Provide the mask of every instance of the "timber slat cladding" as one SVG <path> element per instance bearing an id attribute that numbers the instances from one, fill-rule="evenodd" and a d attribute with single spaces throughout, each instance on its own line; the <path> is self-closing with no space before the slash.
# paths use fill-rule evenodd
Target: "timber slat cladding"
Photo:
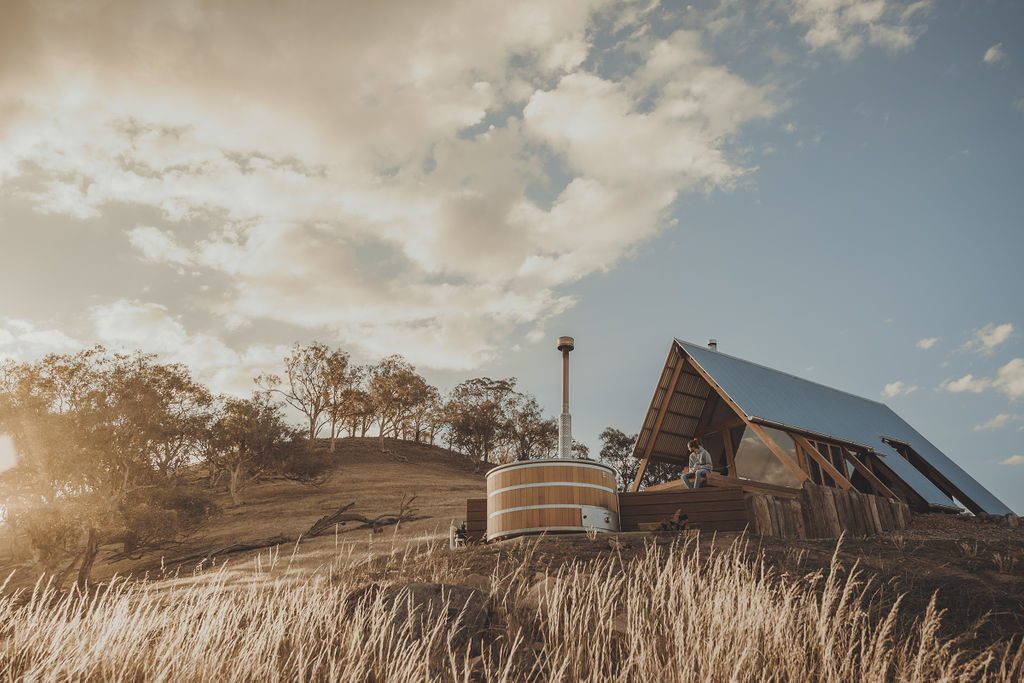
<path id="1" fill-rule="evenodd" d="M 650 525 L 667 520 L 678 510 L 687 515 L 688 526 L 705 531 L 741 531 L 747 526 L 748 516 L 742 490 L 738 489 L 700 489 L 695 490 L 649 493 L 620 493 L 620 517 L 622 530 L 637 530 L 640 524 Z"/>
<path id="2" fill-rule="evenodd" d="M 486 511 L 487 501 L 484 497 L 480 499 L 468 499 L 467 504 L 466 523 L 468 540 L 475 542 L 482 539 L 486 530 Z"/>
<path id="3" fill-rule="evenodd" d="M 735 501 L 727 501 L 696 503 L 667 502 L 654 505 L 623 505 L 620 510 L 621 514 L 626 516 L 637 515 L 648 515 L 665 514 L 670 515 L 679 509 L 681 505 L 685 506 L 687 513 L 714 512 L 727 510 L 740 512 L 746 510 L 742 498 Z"/>
<path id="4" fill-rule="evenodd" d="M 488 519 L 487 532 L 489 537 L 493 537 L 498 534 L 520 530 L 559 527 L 573 527 L 582 528 L 582 514 L 580 508 L 545 508 L 538 509 L 511 511 Z"/>
<path id="5" fill-rule="evenodd" d="M 517 489 L 498 493 L 490 496 L 492 508 L 496 510 L 505 509 L 527 505 L 577 504 L 604 507 L 613 511 L 618 509 L 616 493 L 602 489 L 589 488 L 570 486 L 551 486 Z"/>
<path id="6" fill-rule="evenodd" d="M 868 536 L 904 528 L 910 524 L 909 507 L 904 503 L 854 490 L 847 491 L 807 483 L 798 500 L 748 492 L 745 507 L 750 523 L 750 530 L 761 535 L 785 538 L 837 538 L 842 534 L 857 537 Z"/>
<path id="7" fill-rule="evenodd" d="M 746 510 L 725 510 L 727 511 L 705 512 L 697 513 L 685 512 L 688 517 L 688 522 L 693 523 L 698 523 L 706 521 L 727 521 L 740 520 L 747 521 Z M 629 524 L 636 524 L 642 522 L 650 522 L 663 521 L 671 518 L 675 511 L 668 513 L 644 515 L 642 514 L 634 515 L 631 514 L 628 518 Z"/>

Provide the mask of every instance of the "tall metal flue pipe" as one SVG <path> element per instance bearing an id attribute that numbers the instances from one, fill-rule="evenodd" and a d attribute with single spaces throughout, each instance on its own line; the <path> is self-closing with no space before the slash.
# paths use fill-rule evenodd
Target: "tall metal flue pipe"
<path id="1" fill-rule="evenodd" d="M 558 458 L 572 458 L 571 417 L 569 411 L 569 354 L 574 348 L 574 338 L 567 336 L 561 336 L 558 340 L 558 349 L 562 354 L 562 407 L 559 421 Z"/>

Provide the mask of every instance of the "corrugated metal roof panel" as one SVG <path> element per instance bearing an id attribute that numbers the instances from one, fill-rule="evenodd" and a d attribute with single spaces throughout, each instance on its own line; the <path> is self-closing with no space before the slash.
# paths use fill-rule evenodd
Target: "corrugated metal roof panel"
<path id="1" fill-rule="evenodd" d="M 861 445 L 883 456 L 885 465 L 932 505 L 950 507 L 954 502 L 883 439 L 890 439 L 906 443 L 934 468 L 989 514 L 1006 514 L 1011 510 L 884 404 L 860 397 L 697 345 L 677 339 L 679 345 L 725 392 L 749 417 L 820 435 L 825 438 Z"/>

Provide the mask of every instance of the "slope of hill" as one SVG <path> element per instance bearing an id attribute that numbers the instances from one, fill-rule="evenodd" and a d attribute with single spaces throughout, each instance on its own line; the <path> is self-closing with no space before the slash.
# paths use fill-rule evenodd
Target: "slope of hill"
<path id="1" fill-rule="evenodd" d="M 381 548 L 404 547 L 408 542 L 447 537 L 449 523 L 465 518 L 465 499 L 480 496 L 485 489 L 484 468 L 477 468 L 463 456 L 443 448 L 386 438 L 384 452 L 380 451 L 376 437 L 339 439 L 333 454 L 323 442 L 317 444 L 319 455 L 332 463 L 328 479 L 318 487 L 284 480 L 258 482 L 243 490 L 244 505 L 234 507 L 226 493 L 217 494 L 216 500 L 222 511 L 178 545 L 134 559 L 109 562 L 102 553 L 93 570 L 93 579 L 103 581 L 113 576 L 165 570 L 190 569 L 190 564 L 181 566 L 181 558 L 191 558 L 225 547 L 275 537 L 299 538 L 316 520 L 345 504 L 354 503 L 351 510 L 371 518 L 397 512 L 403 501 L 415 495 L 412 505 L 419 519 L 393 527 L 386 527 L 369 539 L 367 531 L 355 532 L 356 523 L 338 526 L 338 543 L 369 542 Z M 293 565 L 300 567 L 318 563 L 323 553 L 334 553 L 336 542 L 334 534 L 305 540 L 286 552 L 294 554 Z M 23 586 L 36 580 L 30 568 L 10 556 L 10 543 L 0 543 L 0 574 L 5 576 L 17 565 L 16 579 L 9 586 Z M 244 564 L 253 556 L 256 552 L 220 554 L 217 561 L 229 560 L 233 564 Z"/>

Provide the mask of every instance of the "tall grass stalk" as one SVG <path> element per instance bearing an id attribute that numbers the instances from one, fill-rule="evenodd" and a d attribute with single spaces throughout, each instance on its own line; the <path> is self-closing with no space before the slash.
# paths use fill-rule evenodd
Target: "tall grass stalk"
<path id="1" fill-rule="evenodd" d="M 491 625 L 477 645 L 460 644 L 450 623 L 439 621 L 419 630 L 396 620 L 396 609 L 377 594 L 359 601 L 350 596 L 371 577 L 383 584 L 417 580 L 457 582 L 466 572 L 465 555 L 431 546 L 391 554 L 373 563 L 344 547 L 327 571 L 307 572 L 278 565 L 276 553 L 254 559 L 253 571 L 218 569 L 175 581 L 115 581 L 91 593 L 60 592 L 42 582 L 30 593 L 0 597 L 0 680 L 375 681 L 475 680 L 642 681 L 699 680 L 738 681 L 928 681 L 1021 680 L 1024 676 L 1024 648 L 1019 641 L 998 643 L 980 652 L 965 650 L 962 640 L 939 637 L 942 614 L 933 603 L 923 615 L 901 615 L 900 604 L 882 609 L 878 589 L 855 570 L 844 570 L 834 558 L 830 571 L 798 576 L 777 574 L 738 544 L 727 550 L 706 549 L 692 539 L 670 547 L 651 545 L 631 560 L 612 553 L 594 562 L 567 565 L 538 582 L 519 562 L 501 562 L 491 577 Z M 518 549 L 528 560 L 537 545 L 528 543 Z"/>

